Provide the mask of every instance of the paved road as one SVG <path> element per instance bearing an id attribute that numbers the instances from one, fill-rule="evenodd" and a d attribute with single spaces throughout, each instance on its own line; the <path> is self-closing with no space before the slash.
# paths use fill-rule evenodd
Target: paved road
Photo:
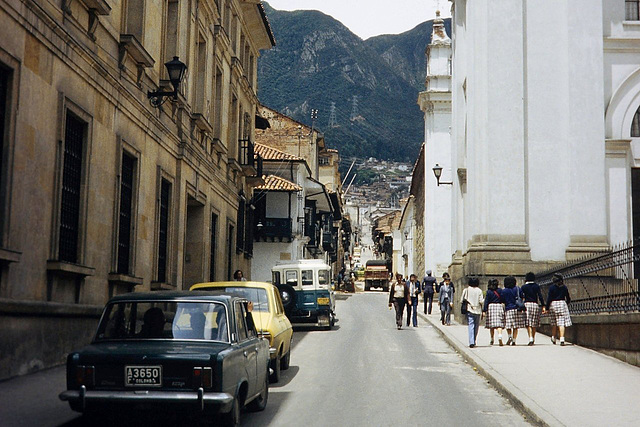
<path id="1" fill-rule="evenodd" d="M 394 313 L 386 309 L 386 294 L 377 292 L 341 295 L 336 303 L 340 321 L 333 331 L 304 330 L 295 332 L 291 368 L 283 373 L 281 382 L 271 386 L 268 406 L 264 412 L 242 414 L 242 424 L 249 426 L 344 426 L 491 425 L 526 425 L 524 418 L 515 410 L 445 343 L 433 328 L 423 323 L 417 328 L 395 329 Z M 64 387 L 64 368 L 57 368 L 0 384 L 0 426 L 81 426 L 85 424 L 79 416 L 58 400 L 57 395 Z M 152 425 L 175 425 L 177 420 L 155 420 Z M 133 425 L 146 425 L 148 420 L 134 421 Z M 131 414 L 121 414 L 124 421 Z"/>
<path id="2" fill-rule="evenodd" d="M 340 327 L 332 331 L 300 331 L 295 333 L 296 345 L 292 354 L 292 367 L 283 373 L 283 382 L 271 388 L 268 407 L 263 413 L 243 414 L 243 424 L 254 426 L 316 426 L 339 425 L 361 426 L 434 425 L 527 425 L 522 416 L 446 344 L 433 328 L 423 324 L 416 328 L 396 329 L 394 312 L 386 308 L 386 294 L 374 292 L 343 296 L 336 304 Z"/>

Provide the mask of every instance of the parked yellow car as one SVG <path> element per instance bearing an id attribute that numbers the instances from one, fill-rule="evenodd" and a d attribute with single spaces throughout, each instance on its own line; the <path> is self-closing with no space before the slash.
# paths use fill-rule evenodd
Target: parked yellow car
<path id="1" fill-rule="evenodd" d="M 293 330 L 292 326 L 285 313 L 278 289 L 270 283 L 249 281 L 232 281 L 230 282 L 212 282 L 195 284 L 189 290 L 194 291 L 203 290 L 210 291 L 219 291 L 223 294 L 243 297 L 253 303 L 252 313 L 259 335 L 269 340 L 271 361 L 270 365 L 272 372 L 270 376 L 270 382 L 278 382 L 280 378 L 280 371 L 288 369 L 290 365 L 291 349 Z"/>

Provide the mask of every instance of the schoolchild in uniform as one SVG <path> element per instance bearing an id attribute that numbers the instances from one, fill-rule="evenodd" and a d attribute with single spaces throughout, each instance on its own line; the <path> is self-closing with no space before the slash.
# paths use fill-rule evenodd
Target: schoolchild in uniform
<path id="1" fill-rule="evenodd" d="M 505 327 L 509 335 L 507 345 L 515 346 L 519 328 L 526 328 L 526 317 L 524 312 L 517 309 L 516 300 L 516 295 L 519 295 L 521 299 L 524 296 L 520 288 L 516 286 L 516 280 L 514 276 L 509 276 L 504 279 L 504 288 L 501 295 L 502 301 L 505 305 Z"/>
<path id="2" fill-rule="evenodd" d="M 565 327 L 572 326 L 572 323 L 568 307 L 571 301 L 568 289 L 564 284 L 562 275 L 557 273 L 553 275 L 553 283 L 550 287 L 547 300 L 547 309 L 551 316 L 552 333 L 551 340 L 554 345 L 556 344 L 556 333 L 559 332 L 560 343 L 561 347 L 565 345 Z"/>
<path id="3" fill-rule="evenodd" d="M 532 272 L 528 272 L 525 277 L 525 283 L 522 287 L 522 292 L 524 295 L 524 301 L 526 309 L 526 325 L 529 338 L 529 346 L 534 345 L 536 331 L 540 324 L 540 319 L 542 308 L 544 305 L 544 300 L 539 285 L 535 281 L 535 274 Z"/>
<path id="4" fill-rule="evenodd" d="M 498 332 L 498 341 L 500 346 L 503 346 L 502 330 L 505 325 L 505 312 L 504 305 L 501 299 L 501 294 L 502 290 L 498 288 L 499 283 L 497 279 L 490 279 L 488 283 L 488 288 L 484 303 L 483 311 L 486 317 L 485 328 L 490 329 L 490 345 L 494 345 L 494 333 L 497 328 Z"/>

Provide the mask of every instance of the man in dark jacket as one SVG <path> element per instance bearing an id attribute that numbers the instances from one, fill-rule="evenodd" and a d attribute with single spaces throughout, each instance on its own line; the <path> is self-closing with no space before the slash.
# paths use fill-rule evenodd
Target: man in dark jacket
<path id="1" fill-rule="evenodd" d="M 422 282 L 422 286 L 424 306 L 424 314 L 431 314 L 432 308 L 433 298 L 435 291 L 435 287 L 437 282 L 436 278 L 432 276 L 432 270 L 427 270 Z"/>

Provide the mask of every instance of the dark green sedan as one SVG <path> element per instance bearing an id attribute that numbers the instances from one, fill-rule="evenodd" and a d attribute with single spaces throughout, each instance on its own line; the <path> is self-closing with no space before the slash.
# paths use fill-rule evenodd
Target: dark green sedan
<path id="1" fill-rule="evenodd" d="M 69 354 L 67 360 L 67 390 L 60 394 L 60 399 L 68 402 L 73 410 L 90 413 L 122 407 L 129 409 L 172 406 L 212 420 L 217 419 L 228 425 L 238 425 L 241 408 L 246 405 L 248 409 L 259 411 L 265 409 L 268 398 L 269 370 L 269 342 L 258 337 L 248 303 L 245 299 L 204 292 L 152 292 L 121 295 L 113 298 L 106 305 L 93 342 L 86 348 Z"/>

